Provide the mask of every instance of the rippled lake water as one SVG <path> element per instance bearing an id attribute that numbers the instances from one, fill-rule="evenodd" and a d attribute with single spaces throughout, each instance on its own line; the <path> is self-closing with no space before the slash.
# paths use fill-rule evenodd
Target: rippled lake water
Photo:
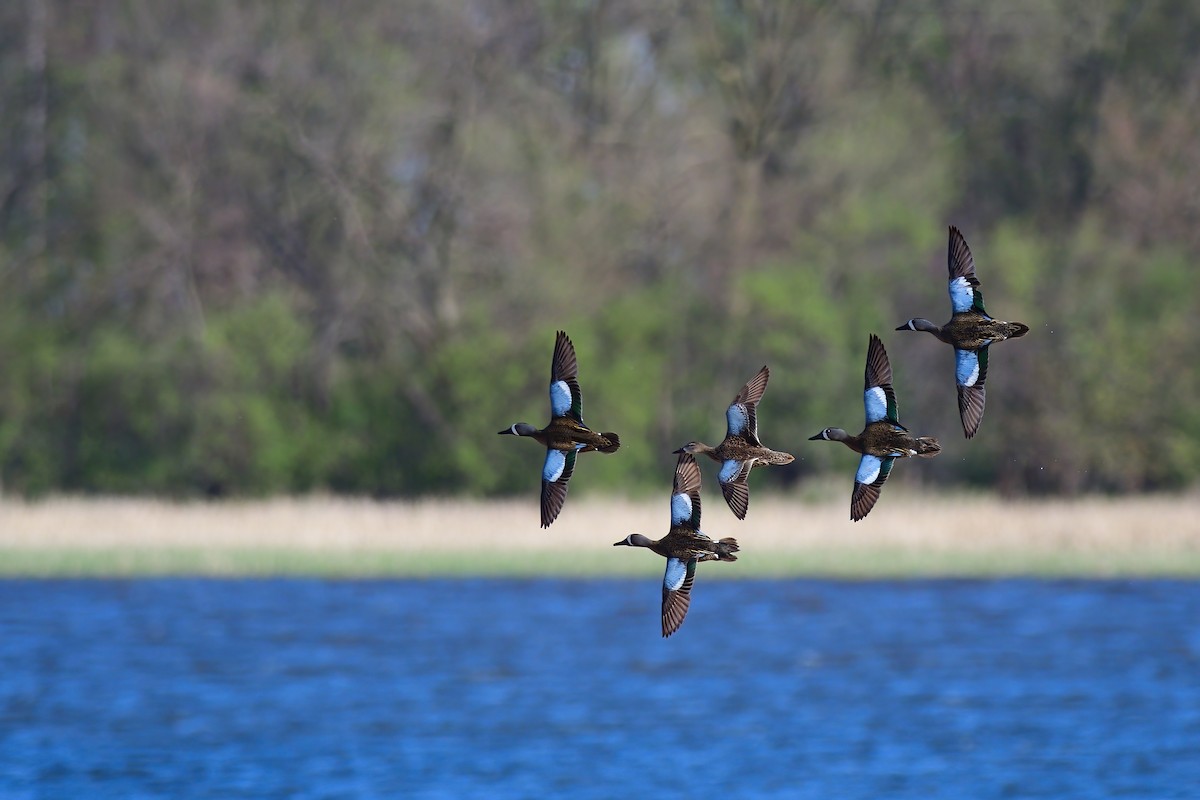
<path id="1" fill-rule="evenodd" d="M 1069 581 L 704 581 L 700 576 L 688 621 L 666 642 L 658 637 L 658 588 L 653 580 L 463 580 L 385 581 L 254 580 L 0 581 L 0 798 L 372 798 L 598 798 L 672 796 L 699 798 L 1194 798 L 1200 795 L 1200 583 Z"/>

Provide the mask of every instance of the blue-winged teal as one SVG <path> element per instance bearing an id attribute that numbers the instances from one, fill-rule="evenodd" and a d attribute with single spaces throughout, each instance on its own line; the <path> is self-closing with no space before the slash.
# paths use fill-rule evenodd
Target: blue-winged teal
<path id="1" fill-rule="evenodd" d="M 716 542 L 700 531 L 701 503 L 700 499 L 701 473 L 693 456 L 685 453 L 679 456 L 675 472 L 671 501 L 671 526 L 667 535 L 657 541 L 640 534 L 631 534 L 612 546 L 645 547 L 667 559 L 662 589 L 661 623 L 663 637 L 669 637 L 682 625 L 690 604 L 690 594 L 698 562 L 711 560 L 736 561 L 739 547 L 735 538 L 724 538 Z"/>
<path id="2" fill-rule="evenodd" d="M 1023 323 L 997 320 L 987 314 L 977 278 L 972 254 L 959 229 L 950 225 L 948 253 L 949 283 L 948 288 L 952 306 L 952 318 L 945 326 L 939 326 L 924 318 L 912 318 L 895 330 L 926 331 L 955 348 L 958 403 L 964 434 L 969 439 L 975 435 L 983 417 L 986 397 L 985 386 L 988 364 L 988 347 L 996 342 L 1025 335 L 1030 329 Z"/>
<path id="3" fill-rule="evenodd" d="M 839 428 L 827 428 L 809 439 L 839 441 L 862 455 L 856 475 L 851 504 L 851 518 L 856 522 L 868 514 L 877 500 L 896 458 L 913 456 L 932 457 L 940 451 L 940 445 L 934 437 L 914 437 L 899 423 L 897 405 L 892 384 L 892 371 L 882 341 L 871 333 L 866 361 L 864 401 L 866 414 L 866 425 L 861 434 L 854 436 Z"/>
<path id="4" fill-rule="evenodd" d="M 705 454 L 722 465 L 718 477 L 722 492 L 728 505 L 738 519 L 744 519 L 748 511 L 749 497 L 747 479 L 752 469 L 757 466 L 790 464 L 795 458 L 791 454 L 772 450 L 762 445 L 758 437 L 756 407 L 765 390 L 769 376 L 768 366 L 763 366 L 756 376 L 746 383 L 727 409 L 727 433 L 723 441 L 715 447 L 696 441 L 689 442 L 674 453 Z"/>
<path id="5" fill-rule="evenodd" d="M 578 452 L 594 451 L 609 453 L 615 452 L 620 446 L 619 435 L 611 432 L 596 433 L 585 426 L 582 419 L 582 399 L 577 377 L 577 360 L 573 345 L 565 332 L 558 331 L 553 355 L 549 390 L 551 409 L 551 420 L 545 428 L 539 429 L 527 423 L 519 422 L 497 433 L 531 437 L 548 448 L 542 472 L 541 511 L 541 527 L 546 528 L 556 519 L 564 503 Z"/>

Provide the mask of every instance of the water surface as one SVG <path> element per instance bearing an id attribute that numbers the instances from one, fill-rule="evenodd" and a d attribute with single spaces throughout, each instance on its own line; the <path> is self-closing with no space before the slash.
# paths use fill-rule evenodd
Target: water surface
<path id="1" fill-rule="evenodd" d="M 1196 798 L 1200 788 L 1200 582 L 1130 581 L 704 581 L 701 575 L 688 621 L 669 641 L 658 637 L 658 586 L 644 580 L 468 580 L 378 581 L 260 580 L 0 581 L 0 798 L 476 798 L 613 797 L 770 798 Z"/>

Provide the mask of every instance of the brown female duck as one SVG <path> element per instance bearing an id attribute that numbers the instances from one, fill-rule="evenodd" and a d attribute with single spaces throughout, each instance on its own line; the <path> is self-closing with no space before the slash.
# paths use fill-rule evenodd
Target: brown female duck
<path id="1" fill-rule="evenodd" d="M 744 519 L 748 511 L 749 499 L 747 478 L 755 466 L 786 465 L 795 459 L 791 454 L 772 450 L 762 445 L 758 437 L 756 406 L 764 393 L 769 377 L 768 366 L 763 366 L 753 379 L 745 384 L 727 410 L 727 434 L 723 441 L 715 447 L 696 441 L 689 442 L 674 453 L 704 454 L 722 464 L 718 477 L 722 492 L 728 505 L 738 519 Z"/>

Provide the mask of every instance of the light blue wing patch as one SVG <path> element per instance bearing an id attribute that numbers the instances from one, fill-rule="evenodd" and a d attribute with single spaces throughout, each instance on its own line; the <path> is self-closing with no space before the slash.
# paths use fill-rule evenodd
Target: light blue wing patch
<path id="1" fill-rule="evenodd" d="M 866 415 L 866 420 L 868 424 L 885 419 L 888 417 L 888 403 L 887 396 L 882 387 L 876 386 L 865 390 L 864 395 L 864 400 Z"/>
<path id="2" fill-rule="evenodd" d="M 566 466 L 567 458 L 566 453 L 553 449 L 548 449 L 544 464 L 542 477 L 544 481 L 551 482 L 557 481 L 562 475 Z"/>
<path id="3" fill-rule="evenodd" d="M 682 586 L 686 578 L 687 572 L 687 563 L 677 558 L 672 557 L 667 559 L 663 585 L 665 590 L 670 591 L 678 591 Z"/>
<path id="4" fill-rule="evenodd" d="M 980 374 L 980 361 L 978 353 L 974 351 L 955 349 L 956 363 L 956 383 L 961 386 L 975 386 Z"/>
<path id="5" fill-rule="evenodd" d="M 874 483 L 878 478 L 880 474 L 883 461 L 881 458 L 868 454 L 864 454 L 861 458 L 858 470 L 855 477 L 856 482 L 869 485 Z"/>
<path id="6" fill-rule="evenodd" d="M 736 460 L 725 460 L 718 474 L 718 480 L 722 483 L 728 483 L 734 480 L 741 471 L 743 462 Z"/>
<path id="7" fill-rule="evenodd" d="M 948 287 L 953 313 L 962 313 L 971 309 L 975 301 L 975 291 L 965 277 L 959 277 L 950 281 Z"/>
<path id="8" fill-rule="evenodd" d="M 551 383 L 549 389 L 552 416 L 566 416 L 571 409 L 572 401 L 570 387 L 565 381 L 557 381 Z"/>
<path id="9" fill-rule="evenodd" d="M 734 403 L 729 406 L 727 410 L 727 427 L 729 435 L 745 435 L 749 428 L 749 415 L 745 406 L 739 403 Z"/>
<path id="10" fill-rule="evenodd" d="M 692 514 L 692 504 L 690 496 L 686 493 L 677 493 L 672 496 L 671 501 L 671 522 L 672 526 L 682 525 L 690 521 Z"/>

